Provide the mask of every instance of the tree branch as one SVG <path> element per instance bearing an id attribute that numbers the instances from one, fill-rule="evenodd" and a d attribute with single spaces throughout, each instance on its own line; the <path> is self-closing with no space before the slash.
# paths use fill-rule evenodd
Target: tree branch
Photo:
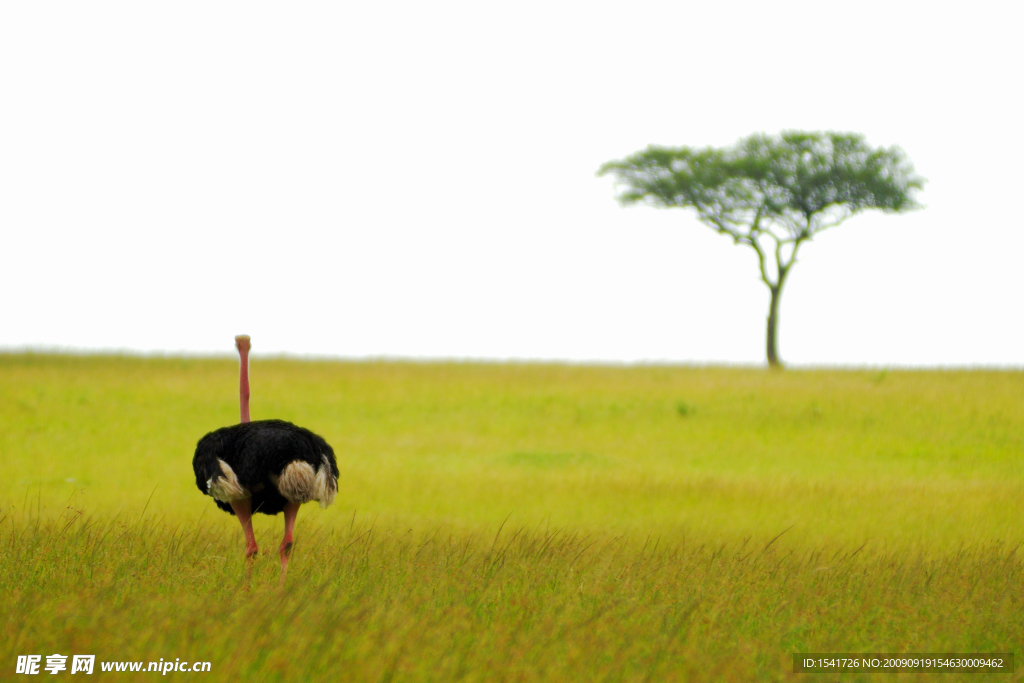
<path id="1" fill-rule="evenodd" d="M 749 234 L 744 237 L 745 241 L 754 249 L 757 254 L 762 281 L 770 288 L 774 288 L 776 285 L 772 283 L 766 267 L 766 256 L 763 249 L 756 238 L 763 232 L 759 225 L 762 209 L 759 208 Z M 768 234 L 774 239 L 776 237 L 769 232 Z"/>
<path id="2" fill-rule="evenodd" d="M 845 210 L 843 214 L 827 224 L 820 224 L 814 228 L 813 233 L 816 234 L 838 226 L 854 215 L 856 211 Z"/>
<path id="3" fill-rule="evenodd" d="M 741 232 L 736 228 L 727 224 L 726 219 L 709 211 L 705 207 L 697 206 L 699 213 L 708 224 L 719 233 L 730 236 L 736 244 L 747 244 L 753 248 L 758 258 L 759 268 L 762 281 L 772 289 L 777 285 L 771 281 L 767 268 L 767 260 L 765 252 L 757 240 L 758 235 L 767 234 L 778 242 L 778 238 L 769 232 L 764 231 L 760 224 L 766 212 L 764 206 L 759 207 L 746 233 Z"/>

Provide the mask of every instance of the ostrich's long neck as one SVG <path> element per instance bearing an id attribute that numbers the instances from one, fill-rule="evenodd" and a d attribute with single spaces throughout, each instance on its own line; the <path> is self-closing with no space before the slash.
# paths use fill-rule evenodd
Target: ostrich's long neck
<path id="1" fill-rule="evenodd" d="M 249 405 L 250 393 L 248 373 L 248 355 L 250 348 L 250 338 L 246 335 L 240 335 L 235 338 L 240 358 L 240 380 L 239 387 L 240 409 L 240 422 L 245 423 L 250 422 L 250 416 Z"/>

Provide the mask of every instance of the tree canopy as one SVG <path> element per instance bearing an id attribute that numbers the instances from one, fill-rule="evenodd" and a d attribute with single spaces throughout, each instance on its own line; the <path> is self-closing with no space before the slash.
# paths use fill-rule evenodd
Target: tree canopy
<path id="1" fill-rule="evenodd" d="M 777 339 L 778 304 L 783 285 L 803 242 L 868 208 L 897 213 L 920 207 L 914 193 L 923 187 L 924 180 L 915 174 L 910 162 L 898 147 L 872 148 L 861 135 L 853 133 L 785 131 L 779 135 L 754 134 L 726 148 L 650 147 L 622 160 L 608 162 L 599 169 L 598 175 L 612 174 L 623 189 L 617 198 L 623 205 L 644 203 L 661 208 L 679 207 L 696 209 L 698 220 L 737 243 L 748 245 L 757 253 L 761 278 L 771 292 L 767 340 L 768 364 L 780 367 Z"/>

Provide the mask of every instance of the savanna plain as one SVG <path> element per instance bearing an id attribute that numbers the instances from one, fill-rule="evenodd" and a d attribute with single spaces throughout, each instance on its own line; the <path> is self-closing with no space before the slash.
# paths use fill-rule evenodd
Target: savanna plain
<path id="1" fill-rule="evenodd" d="M 283 519 L 255 516 L 261 552 L 247 573 L 241 527 L 197 490 L 190 464 L 196 441 L 207 431 L 238 422 L 237 360 L 52 355 L 0 353 L 0 595 L 0 678 L 13 680 L 17 655 L 96 654 L 98 677 L 145 680 L 156 673 L 100 673 L 99 661 L 210 661 L 210 673 L 169 673 L 173 679 L 272 681 L 583 681 L 916 680 L 921 674 L 793 674 L 794 652 L 1014 652 L 1017 674 L 941 674 L 940 680 L 1021 680 L 1024 626 L 1024 373 L 1017 371 L 762 370 L 751 368 L 318 361 L 254 358 L 252 419 L 279 417 L 310 428 L 333 444 L 341 474 L 335 505 L 301 508 L 289 573 L 282 583 L 276 554 Z"/>

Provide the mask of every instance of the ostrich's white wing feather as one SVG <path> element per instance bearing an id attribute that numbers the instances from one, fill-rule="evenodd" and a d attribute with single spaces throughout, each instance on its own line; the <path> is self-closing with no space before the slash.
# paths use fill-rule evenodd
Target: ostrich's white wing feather
<path id="1" fill-rule="evenodd" d="M 210 478 L 207 482 L 207 492 L 217 500 L 228 503 L 251 497 L 251 493 L 241 485 L 233 470 L 224 460 L 218 459 L 219 464 L 222 474 Z"/>

